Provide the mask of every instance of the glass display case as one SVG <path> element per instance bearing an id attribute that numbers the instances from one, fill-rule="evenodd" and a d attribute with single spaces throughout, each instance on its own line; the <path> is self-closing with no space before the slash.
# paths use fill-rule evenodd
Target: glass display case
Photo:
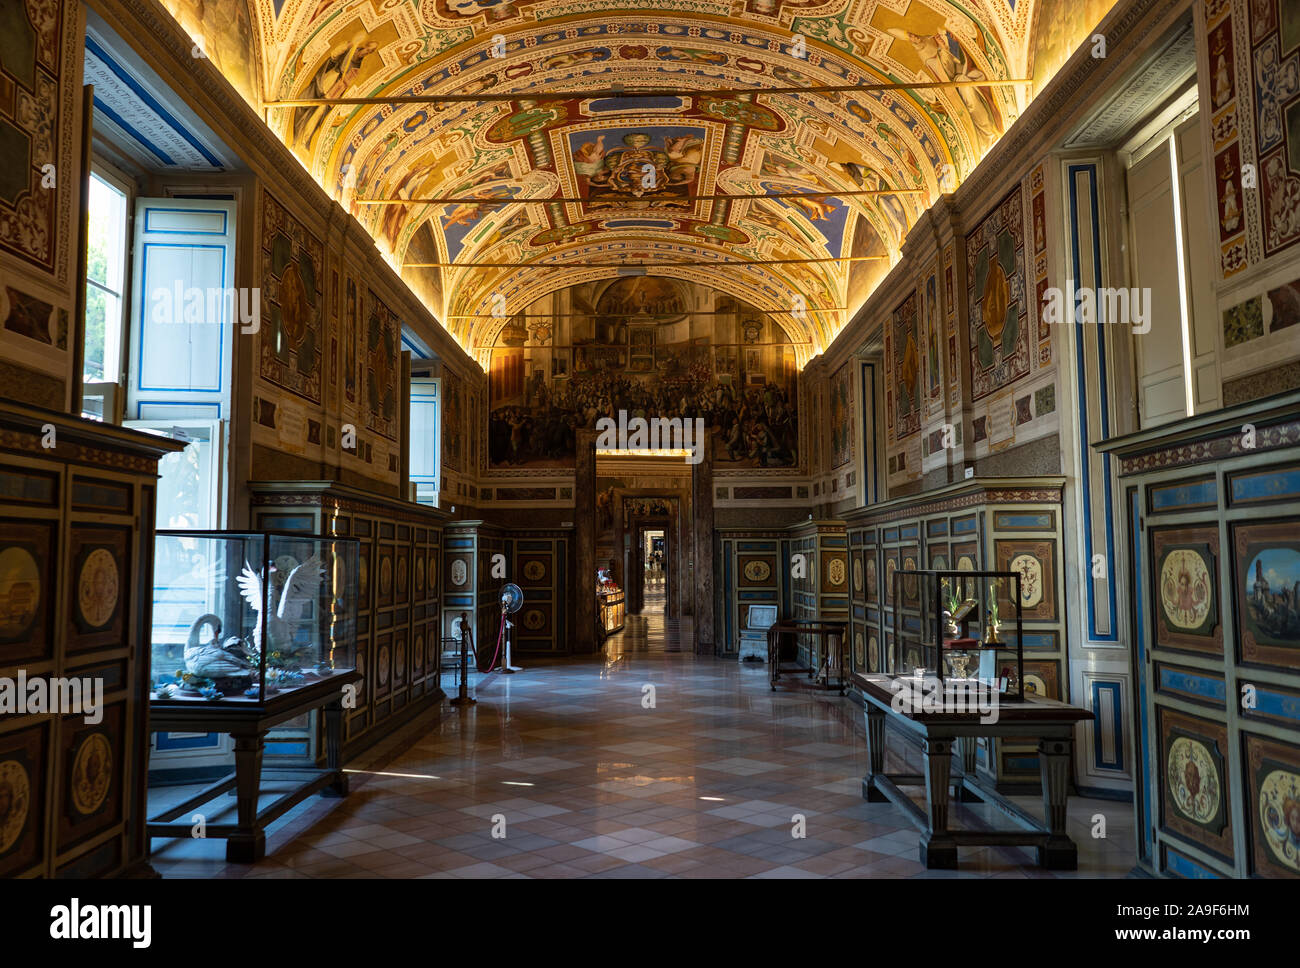
<path id="1" fill-rule="evenodd" d="M 608 569 L 601 567 L 597 573 L 597 589 L 598 619 L 602 635 L 607 636 L 622 629 L 625 622 L 625 594 L 622 588 L 610 577 Z"/>
<path id="2" fill-rule="evenodd" d="M 892 573 L 891 603 L 894 607 L 893 628 L 888 630 L 884 669 L 889 677 L 936 678 L 945 684 L 977 684 L 998 694 L 1003 701 L 1018 701 L 1024 698 L 1023 644 L 1021 610 L 1021 575 L 1017 572 L 901 570 Z"/>
<path id="3" fill-rule="evenodd" d="M 155 540 L 153 617 L 151 651 L 151 701 L 155 703 L 254 704 L 318 684 L 354 671 L 359 544 L 355 539 L 298 535 L 217 531 L 158 531 Z"/>

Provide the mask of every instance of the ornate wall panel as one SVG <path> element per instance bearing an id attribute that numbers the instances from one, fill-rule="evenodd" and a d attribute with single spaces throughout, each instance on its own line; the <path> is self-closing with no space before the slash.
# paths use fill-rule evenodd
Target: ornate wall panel
<path id="1" fill-rule="evenodd" d="M 345 486 L 271 482 L 252 486 L 252 525 L 259 530 L 296 531 L 356 538 L 360 544 L 357 662 L 364 679 L 358 684 L 357 707 L 347 712 L 345 743 L 353 750 L 366 746 L 392 726 L 399 712 L 424 707 L 442 695 L 439 680 L 439 622 L 444 594 L 438 579 L 446 514 L 420 505 L 386 500 Z M 323 756 L 319 719 L 315 715 L 274 731 L 268 739 L 268 758 L 276 741 L 285 754 Z"/>
<path id="2" fill-rule="evenodd" d="M 0 870 L 6 876 L 108 876 L 145 864 L 143 781 L 146 707 L 138 698 L 148 694 L 145 638 L 151 604 L 154 491 L 159 456 L 180 448 L 170 441 L 12 405 L 0 409 L 0 613 L 0 676 L 12 680 L 22 671 L 30 680 L 65 678 L 102 681 L 102 719 L 88 724 L 86 715 L 15 711 L 0 717 Z M 42 447 L 51 423 L 56 447 Z"/>
<path id="3" fill-rule="evenodd" d="M 1126 550 L 1135 581 L 1133 670 L 1137 691 L 1137 822 L 1140 860 L 1154 872 L 1171 876 L 1296 876 L 1295 832 L 1300 819 L 1300 609 L 1300 394 L 1186 419 L 1104 445 L 1118 463 L 1128 511 Z M 1242 447 L 1241 425 L 1255 426 L 1255 447 Z"/>

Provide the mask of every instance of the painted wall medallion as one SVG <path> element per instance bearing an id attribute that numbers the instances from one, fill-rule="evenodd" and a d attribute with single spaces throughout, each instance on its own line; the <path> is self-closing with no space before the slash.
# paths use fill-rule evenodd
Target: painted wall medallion
<path id="1" fill-rule="evenodd" d="M 1251 821 L 1252 873 L 1270 877 L 1300 877 L 1300 748 L 1246 733 L 1246 767 Z"/>
<path id="2" fill-rule="evenodd" d="M 40 614 L 46 589 L 38 563 L 31 550 L 21 545 L 10 545 L 0 550 L 0 641 L 23 641 L 31 634 Z"/>
<path id="3" fill-rule="evenodd" d="M 894 575 L 897 569 L 897 561 L 891 556 L 886 559 L 885 568 L 885 600 L 887 604 L 893 604 L 894 598 Z"/>
<path id="4" fill-rule="evenodd" d="M 369 607 L 369 550 L 363 545 L 358 560 L 358 571 L 359 593 L 363 609 Z"/>
<path id="5" fill-rule="evenodd" d="M 1223 631 L 1218 612 L 1217 558 L 1219 547 L 1217 528 L 1213 526 L 1177 529 L 1151 529 L 1155 614 L 1155 638 L 1158 645 L 1220 656 L 1223 646 Z"/>
<path id="6" fill-rule="evenodd" d="M 524 614 L 523 625 L 531 631 L 537 631 L 542 629 L 546 623 L 546 616 L 544 612 L 538 609 L 530 609 Z"/>
<path id="7" fill-rule="evenodd" d="M 743 571 L 744 576 L 750 583 L 759 583 L 767 581 L 771 574 L 772 569 L 769 563 L 763 559 L 749 559 L 744 566 Z"/>
<path id="8" fill-rule="evenodd" d="M 406 646 L 405 642 L 399 642 L 395 651 L 395 660 L 393 670 L 393 678 L 395 683 L 401 683 L 405 680 L 406 657 Z"/>
<path id="9" fill-rule="evenodd" d="M 866 554 L 864 567 L 865 577 L 865 596 L 867 601 L 876 603 L 879 599 L 878 586 L 878 567 L 874 551 L 870 551 Z"/>
<path id="10" fill-rule="evenodd" d="M 413 664 L 415 671 L 420 672 L 424 666 L 425 637 L 423 632 L 417 632 L 414 639 L 413 646 Z"/>
<path id="11" fill-rule="evenodd" d="M 1023 664 L 1024 674 L 1024 689 L 1026 693 L 1054 700 L 1061 699 L 1059 684 L 1059 667 L 1057 662 L 1048 660 L 1025 660 Z"/>
<path id="12" fill-rule="evenodd" d="M 1163 828 L 1196 843 L 1226 859 L 1233 857 L 1233 834 L 1230 819 L 1230 805 L 1226 785 L 1227 729 L 1222 724 L 1159 706 L 1162 764 L 1160 779 L 1160 809 Z"/>
<path id="13" fill-rule="evenodd" d="M 452 584 L 458 587 L 465 584 L 468 576 L 466 563 L 464 559 L 458 558 L 452 561 L 450 571 L 450 576 Z"/>
<path id="14" fill-rule="evenodd" d="M 1030 554 L 1024 553 L 1012 557 L 1009 564 L 1009 570 L 1020 574 L 1020 601 L 1023 608 L 1033 608 L 1041 602 L 1043 597 L 1043 569 L 1037 558 Z"/>
<path id="15" fill-rule="evenodd" d="M 422 595 L 425 590 L 425 564 L 423 556 L 416 556 L 415 565 L 415 588 L 417 594 Z"/>
<path id="16" fill-rule="evenodd" d="M 1208 749 L 1205 744 L 1185 736 L 1179 736 L 1172 744 L 1166 758 L 1167 784 L 1174 806 L 1183 814 L 1198 824 L 1208 824 L 1220 811 L 1222 804 L 1222 790 Z"/>
<path id="17" fill-rule="evenodd" d="M 861 559 L 859 559 L 859 567 L 854 568 L 852 572 L 852 583 L 854 592 L 860 595 L 863 591 L 863 569 L 860 564 Z"/>
<path id="18" fill-rule="evenodd" d="M 547 570 L 544 562 L 537 559 L 530 559 L 524 563 L 523 570 L 523 574 L 526 579 L 531 582 L 540 582 L 546 578 Z"/>
<path id="19" fill-rule="evenodd" d="M 115 614 L 120 598 L 120 575 L 117 563 L 111 551 L 104 548 L 96 548 L 83 559 L 76 582 L 78 611 L 83 621 L 92 628 L 99 629 L 109 624 Z"/>
<path id="20" fill-rule="evenodd" d="M 872 672 L 876 672 L 880 671 L 879 664 L 879 646 L 876 634 L 871 634 L 868 639 L 867 654 L 868 670 Z"/>
<path id="21" fill-rule="evenodd" d="M 96 813 L 104 803 L 111 785 L 113 766 L 113 752 L 108 739 L 102 732 L 94 732 L 85 737 L 77 748 L 69 781 L 70 794 L 73 807 L 82 817 Z"/>
<path id="22" fill-rule="evenodd" d="M 429 554 L 427 570 L 427 579 L 428 587 L 433 590 L 437 589 L 438 560 L 436 552 Z"/>
<path id="23" fill-rule="evenodd" d="M 854 637 L 854 662 L 855 668 L 860 669 L 865 668 L 865 662 L 866 656 L 864 638 L 861 630 L 855 630 Z"/>
<path id="24" fill-rule="evenodd" d="M 377 659 L 376 678 L 379 686 L 384 687 L 388 683 L 390 672 L 390 663 L 391 655 L 389 645 L 384 645 L 378 650 Z"/>
<path id="25" fill-rule="evenodd" d="M 1293 669 L 1300 656 L 1300 540 L 1296 536 L 1300 531 L 1300 522 L 1255 525 L 1239 524 L 1233 528 L 1235 578 L 1241 661 Z"/>
<path id="26" fill-rule="evenodd" d="M 996 570 L 1004 572 L 1011 571 L 1021 576 L 1019 610 L 1022 619 L 1052 620 L 1057 617 L 1055 579 L 1055 541 L 1041 539 L 1037 540 L 999 540 L 995 542 Z M 1002 605 L 1004 621 L 1013 619 L 1016 612 L 1009 598 L 1014 594 L 1013 582 L 1007 581 L 999 590 L 999 598 Z"/>
<path id="27" fill-rule="evenodd" d="M 918 577 L 914 574 L 905 574 L 902 580 L 904 605 L 915 606 L 918 600 L 919 584 Z M 918 554 L 914 551 L 905 552 L 902 561 L 901 569 L 906 573 L 915 572 L 918 566 Z"/>
<path id="28" fill-rule="evenodd" d="M 408 560 L 405 554 L 400 554 L 397 559 L 396 574 L 396 587 L 400 596 L 404 598 L 408 588 Z"/>
<path id="29" fill-rule="evenodd" d="M 16 844 L 26 825 L 31 805 L 31 787 L 28 772 L 24 765 L 16 759 L 0 760 L 0 855 L 5 854 Z"/>
<path id="30" fill-rule="evenodd" d="M 826 568 L 826 577 L 829 584 L 837 588 L 845 584 L 847 577 L 847 568 L 845 558 L 836 556 L 829 559 Z"/>

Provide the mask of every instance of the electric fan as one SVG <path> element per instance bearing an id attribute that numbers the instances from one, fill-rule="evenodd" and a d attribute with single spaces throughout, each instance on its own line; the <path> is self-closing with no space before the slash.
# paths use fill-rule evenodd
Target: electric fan
<path id="1" fill-rule="evenodd" d="M 521 608 L 524 601 L 524 595 L 519 586 L 513 583 L 507 583 L 502 588 L 500 598 L 505 634 L 505 653 L 503 665 L 501 671 L 506 674 L 524 671 L 520 668 L 511 665 L 511 631 L 513 624 L 508 617 L 516 612 Z"/>

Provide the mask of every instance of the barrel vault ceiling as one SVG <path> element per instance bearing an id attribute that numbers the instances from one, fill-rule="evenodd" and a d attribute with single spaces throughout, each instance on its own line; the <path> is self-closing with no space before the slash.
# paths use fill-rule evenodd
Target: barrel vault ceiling
<path id="1" fill-rule="evenodd" d="M 1114 1 L 1108 0 L 657 0 L 651 11 L 604 0 L 163 0 L 166 7 L 321 184 L 370 231 L 380 249 L 465 349 L 485 365 L 504 322 L 549 292 L 617 274 L 609 263 L 660 265 L 649 271 L 709 286 L 775 315 L 806 361 L 825 348 L 896 260 L 909 228 L 940 193 L 957 187 Z M 1025 84 L 814 93 L 761 93 L 763 88 L 1028 78 Z M 499 100 L 285 107 L 280 100 L 440 95 L 519 95 Z M 701 195 L 755 195 L 892 189 L 898 194 L 752 199 L 700 199 Z M 367 199 L 560 200 L 544 204 L 409 203 L 376 205 Z M 665 92 L 655 99 L 583 96 L 619 88 Z M 537 96 L 549 92 L 573 93 L 562 101 Z"/>

